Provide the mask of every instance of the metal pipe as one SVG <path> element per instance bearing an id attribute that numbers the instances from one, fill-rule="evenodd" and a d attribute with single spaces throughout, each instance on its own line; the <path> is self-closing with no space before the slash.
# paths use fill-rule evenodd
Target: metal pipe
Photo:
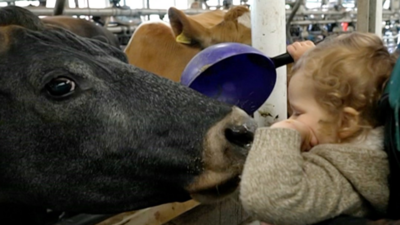
<path id="1" fill-rule="evenodd" d="M 294 5 L 293 9 L 288 19 L 287 18 L 286 27 L 286 33 L 287 37 L 286 37 L 289 43 L 291 44 L 293 41 L 290 30 L 291 26 L 291 23 L 301 5 L 303 4 L 303 0 L 296 0 L 295 4 Z"/>
<path id="2" fill-rule="evenodd" d="M 356 14 L 356 11 L 353 10 L 349 11 L 342 12 L 334 11 L 328 10 L 330 11 L 324 11 L 320 10 L 316 11 L 308 10 L 310 11 L 305 11 L 297 13 L 296 15 L 329 15 L 339 15 L 352 14 Z M 291 14 L 292 12 L 292 10 L 286 10 L 286 14 Z"/>
<path id="3" fill-rule="evenodd" d="M 109 8 L 66 8 L 63 13 L 63 15 L 82 15 L 105 16 L 133 16 L 131 17 L 149 15 L 155 14 L 162 15 L 168 14 L 166 9 L 131 9 Z M 48 16 L 53 15 L 53 10 L 54 9 L 50 8 L 28 7 L 24 7 L 37 15 Z M 183 10 L 185 13 L 190 15 L 202 13 L 210 11 L 211 10 L 191 9 L 186 9 L 188 10 Z"/>
<path id="4" fill-rule="evenodd" d="M 345 15 L 352 15 L 356 16 L 357 15 L 357 11 L 353 10 L 343 12 L 333 11 L 320 11 L 322 10 L 314 11 L 311 10 L 307 11 L 299 12 L 295 15 L 297 16 L 312 15 L 338 15 L 336 16 Z M 382 10 L 382 15 L 392 15 L 398 13 L 400 12 L 398 11 L 394 12 L 390 10 Z M 286 10 L 286 15 L 291 15 L 289 14 L 293 11 L 291 10 Z"/>
<path id="5" fill-rule="evenodd" d="M 165 9 L 131 9 L 109 8 L 66 8 L 63 13 L 63 15 L 82 15 L 105 16 L 140 16 L 156 14 L 160 15 L 165 15 L 168 11 Z M 357 16 L 357 13 L 354 11 L 343 12 L 329 11 L 308 11 L 304 12 L 296 13 L 296 17 L 302 17 L 308 15 L 328 15 L 326 16 L 334 15 L 341 16 L 350 15 Z M 34 14 L 39 15 L 48 16 L 53 14 L 53 8 L 31 7 L 24 7 L 34 13 Z M 210 10 L 198 9 L 185 9 L 187 10 L 182 10 L 185 14 L 192 15 L 211 11 Z M 387 10 L 383 10 L 383 15 L 388 16 L 393 16 L 398 14 L 398 12 L 394 12 Z M 292 11 L 290 10 L 286 10 L 286 16 L 290 15 Z"/>
<path id="6" fill-rule="evenodd" d="M 133 31 L 138 27 L 136 26 L 117 26 L 113 27 L 107 27 L 105 28 L 114 33 L 119 33 L 127 31 Z"/>
<path id="7" fill-rule="evenodd" d="M 349 22 L 347 23 L 353 22 L 357 22 L 357 19 L 349 20 L 344 19 L 340 20 L 311 20 L 297 21 L 293 21 L 292 20 L 291 25 L 301 25 L 318 24 L 327 24 L 336 23 Z"/>
<path id="8" fill-rule="evenodd" d="M 326 24 L 337 23 L 348 22 L 348 23 L 352 22 L 354 23 L 358 21 L 356 20 L 318 20 L 314 21 L 294 21 L 290 24 L 293 25 L 300 25 L 319 24 Z M 115 27 L 111 26 L 105 28 L 114 33 L 118 33 L 128 31 L 132 31 L 136 29 L 138 27 L 136 26 L 113 26 Z"/>
<path id="9" fill-rule="evenodd" d="M 147 0 L 146 7 L 148 9 L 150 9 L 150 0 Z M 148 15 L 147 19 L 150 20 L 150 15 Z"/>
<path id="10" fill-rule="evenodd" d="M 54 9 L 53 10 L 53 15 L 62 15 L 64 10 L 65 9 L 67 4 L 68 4 L 68 1 L 66 0 L 56 0 Z"/>

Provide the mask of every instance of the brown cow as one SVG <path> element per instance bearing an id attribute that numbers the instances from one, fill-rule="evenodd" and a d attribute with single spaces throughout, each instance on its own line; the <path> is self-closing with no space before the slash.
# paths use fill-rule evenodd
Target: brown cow
<path id="1" fill-rule="evenodd" d="M 153 22 L 145 23 L 139 26 L 131 38 L 125 50 L 129 60 L 129 63 L 148 71 L 175 81 L 180 81 L 181 74 L 188 63 L 198 52 L 207 47 L 218 43 L 227 42 L 237 42 L 251 45 L 251 39 L 250 12 L 246 6 L 236 6 L 226 12 L 221 10 L 216 10 L 190 16 L 175 8 L 171 7 L 168 11 L 170 26 L 163 22 Z"/>
<path id="2" fill-rule="evenodd" d="M 41 19 L 46 25 L 51 25 L 63 28 L 72 32 L 73 33 L 82 37 L 90 38 L 99 40 L 105 43 L 107 43 L 115 47 L 120 48 L 120 44 L 116 36 L 105 27 L 99 26 L 92 22 L 84 19 L 75 18 L 68 16 L 62 16 L 64 12 L 65 7 L 67 0 L 56 0 L 53 12 L 53 16 L 46 17 Z"/>
<path id="3" fill-rule="evenodd" d="M 171 7 L 168 12 L 170 24 L 162 22 L 150 22 L 140 25 L 136 30 L 128 44 L 125 51 L 128 57 L 129 63 L 163 77 L 179 82 L 182 72 L 191 59 L 199 52 L 203 49 L 214 44 L 225 42 L 237 42 L 251 45 L 251 29 L 250 10 L 244 6 L 236 6 L 226 12 L 221 10 L 215 10 L 191 16 L 186 15 L 181 11 L 175 8 Z M 290 72 L 292 64 L 289 64 L 287 69 L 288 73 L 288 80 L 291 76 Z M 291 114 L 291 110 L 288 106 L 288 113 Z"/>

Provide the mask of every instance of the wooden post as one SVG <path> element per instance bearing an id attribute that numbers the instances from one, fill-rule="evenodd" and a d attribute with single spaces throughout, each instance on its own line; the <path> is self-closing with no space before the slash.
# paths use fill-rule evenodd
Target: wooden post
<path id="1" fill-rule="evenodd" d="M 285 1 L 281 0 L 268 0 L 268 4 L 265 0 L 253 0 L 251 7 L 252 40 L 252 46 L 259 50 L 269 57 L 273 57 L 286 52 L 286 18 Z M 277 80 L 272 93 L 262 107 L 253 115 L 259 126 L 268 126 L 277 121 L 279 121 L 287 118 L 287 82 L 286 67 L 284 66 L 277 69 Z"/>
<path id="2" fill-rule="evenodd" d="M 382 37 L 382 4 L 383 4 L 382 0 L 365 0 L 363 1 L 358 1 L 357 4 L 357 26 L 356 30 L 362 32 L 367 32 L 374 33 L 380 37 Z"/>

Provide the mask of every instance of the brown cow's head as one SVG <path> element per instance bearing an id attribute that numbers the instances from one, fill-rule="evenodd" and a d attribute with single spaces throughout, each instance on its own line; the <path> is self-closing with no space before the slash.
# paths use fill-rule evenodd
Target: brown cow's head
<path id="1" fill-rule="evenodd" d="M 225 13 L 226 12 L 220 10 L 216 10 L 192 16 L 188 16 L 181 11 L 173 7 L 170 8 L 168 12 L 170 23 L 178 42 L 193 45 L 199 45 L 202 49 L 218 43 L 227 42 L 237 42 L 251 45 L 251 29 L 250 12 L 248 8 L 244 6 L 235 6 Z"/>

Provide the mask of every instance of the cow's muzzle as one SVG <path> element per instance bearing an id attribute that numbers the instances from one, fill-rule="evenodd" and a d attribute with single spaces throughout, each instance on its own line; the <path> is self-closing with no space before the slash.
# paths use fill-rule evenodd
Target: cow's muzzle
<path id="1" fill-rule="evenodd" d="M 242 171 L 245 160 L 251 146 L 257 125 L 253 118 L 248 115 L 242 110 L 233 106 L 232 112 L 212 127 L 207 133 L 204 143 L 204 148 L 202 156 L 203 166 L 203 171 L 187 188 L 192 197 L 202 202 L 213 202 L 231 194 L 235 191 L 240 181 L 239 177 Z"/>

